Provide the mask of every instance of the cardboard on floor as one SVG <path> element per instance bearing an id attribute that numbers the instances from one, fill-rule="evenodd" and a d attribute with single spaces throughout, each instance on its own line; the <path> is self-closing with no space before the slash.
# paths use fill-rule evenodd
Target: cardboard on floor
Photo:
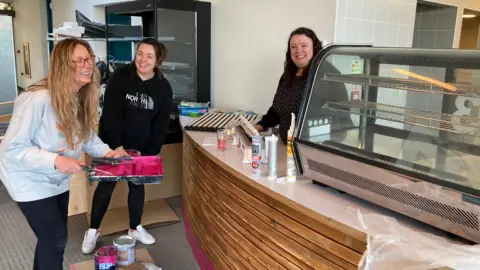
<path id="1" fill-rule="evenodd" d="M 141 225 L 146 228 L 180 222 L 179 218 L 164 199 L 161 199 L 153 201 L 145 202 Z M 129 229 L 129 220 L 128 207 L 122 207 L 107 211 L 100 227 L 100 235 L 103 236 L 115 233 L 126 231 Z M 88 221 L 90 224 L 90 215 L 88 215 Z"/>

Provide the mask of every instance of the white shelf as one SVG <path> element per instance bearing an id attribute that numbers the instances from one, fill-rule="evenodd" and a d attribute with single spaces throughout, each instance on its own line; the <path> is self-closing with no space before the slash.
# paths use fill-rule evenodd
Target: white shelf
<path id="1" fill-rule="evenodd" d="M 14 101 L 9 101 L 7 102 L 0 102 L 0 106 L 9 105 L 13 104 L 16 102 Z"/>
<path id="2" fill-rule="evenodd" d="M 101 41 L 105 42 L 106 41 L 105 38 L 91 38 L 75 37 L 60 37 L 56 39 L 52 37 L 47 37 L 46 41 L 55 41 L 62 40 L 68 38 L 76 38 L 81 39 L 87 41 Z"/>
<path id="3" fill-rule="evenodd" d="M 105 38 L 100 38 L 80 37 L 60 36 L 56 37 L 55 38 L 53 34 L 47 34 L 47 41 L 55 41 L 62 40 L 68 38 L 76 38 L 81 39 L 87 41 L 91 41 L 95 42 L 98 41 L 105 42 L 107 39 Z M 130 42 L 140 41 L 148 37 L 123 37 L 117 38 L 111 37 L 113 38 L 108 38 L 108 42 L 109 41 Z M 157 40 L 160 41 L 176 41 L 175 37 L 158 37 Z"/>
<path id="4" fill-rule="evenodd" d="M 475 86 L 462 84 L 449 84 L 452 86 L 457 87 L 457 91 L 449 91 L 441 86 L 436 85 L 428 82 L 397 78 L 372 76 L 357 74 L 339 74 L 325 73 L 322 80 L 331 82 L 352 84 L 377 87 L 388 88 L 403 90 L 421 92 L 426 92 L 440 94 L 461 96 L 480 97 L 480 88 Z"/>
<path id="5" fill-rule="evenodd" d="M 469 117 L 461 117 L 443 113 L 428 112 L 390 105 L 371 102 L 356 101 L 336 102 L 327 101 L 323 107 L 330 110 L 360 115 L 378 119 L 380 119 L 402 123 L 434 129 L 462 135 L 461 141 L 468 137 L 480 137 L 480 120 Z"/>

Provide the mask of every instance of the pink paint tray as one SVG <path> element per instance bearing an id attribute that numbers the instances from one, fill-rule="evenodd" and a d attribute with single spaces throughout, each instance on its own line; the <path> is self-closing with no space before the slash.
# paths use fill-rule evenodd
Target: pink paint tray
<path id="1" fill-rule="evenodd" d="M 133 182 L 135 184 L 160 184 L 164 174 L 163 167 L 163 159 L 159 156 L 134 156 L 127 159 L 101 159 L 101 162 L 94 160 L 91 166 L 86 169 L 90 184 L 93 184 L 94 181 L 108 181 L 112 182 L 125 181 Z"/>

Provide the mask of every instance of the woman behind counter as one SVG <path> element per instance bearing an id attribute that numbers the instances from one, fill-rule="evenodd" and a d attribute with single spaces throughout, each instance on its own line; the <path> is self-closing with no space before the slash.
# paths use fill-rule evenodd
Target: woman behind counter
<path id="1" fill-rule="evenodd" d="M 304 27 L 300 27 L 293 31 L 290 35 L 287 46 L 286 58 L 284 68 L 284 72 L 281 77 L 278 86 L 272 105 L 267 112 L 255 127 L 260 132 L 279 125 L 279 135 L 283 142 L 287 144 L 287 135 L 291 122 L 291 112 L 298 116 L 299 108 L 305 91 L 307 79 L 310 69 L 312 58 L 322 50 L 322 44 L 312 30 Z M 348 96 L 345 87 L 329 87 L 325 90 L 321 91 L 315 91 L 312 97 L 318 104 L 322 104 L 327 96 L 331 99 L 336 100 L 347 100 Z M 321 72 L 340 73 L 333 65 L 325 60 L 320 67 Z"/>
<path id="2" fill-rule="evenodd" d="M 138 45 L 134 62 L 117 70 L 110 80 L 105 91 L 104 106 L 100 120 L 99 133 L 100 138 L 112 148 L 117 150 L 128 149 L 140 151 L 142 155 L 158 155 L 165 140 L 170 119 L 170 112 L 173 96 L 172 88 L 167 80 L 158 69 L 167 54 L 165 46 L 152 38 L 143 39 Z M 99 228 L 102 220 L 108 208 L 116 182 L 100 182 L 95 191 L 93 199 L 90 228 L 85 234 L 81 252 L 87 254 L 94 251 L 99 234 Z M 129 211 L 130 227 L 128 234 L 144 244 L 153 244 L 156 240 L 141 226 L 145 195 L 144 185 L 136 185 L 129 182 L 128 207 Z"/>
<path id="3" fill-rule="evenodd" d="M 95 130 L 97 121 L 98 91 L 98 72 L 94 64 L 95 57 L 88 43 L 77 39 L 66 39 L 58 43 L 53 49 L 48 77 L 29 87 L 16 98 L 13 114 L 8 129 L 0 146 L 0 178 L 11 196 L 18 204 L 38 240 L 34 258 L 33 270 L 63 270 L 63 257 L 68 235 L 67 225 L 70 179 L 73 173 L 80 172 L 84 164 L 77 160 L 82 150 L 94 157 L 120 157 L 118 153 L 112 150 L 97 137 Z"/>
<path id="4" fill-rule="evenodd" d="M 259 121 L 255 127 L 260 132 L 279 125 L 279 134 L 283 142 L 287 143 L 287 133 L 290 126 L 291 116 L 292 111 L 297 116 L 304 92 L 312 58 L 322 49 L 322 44 L 314 32 L 310 29 L 304 27 L 300 27 L 293 31 L 290 35 L 287 46 L 286 58 L 284 66 L 284 72 L 280 79 L 276 93 L 273 102 L 266 115 Z"/>

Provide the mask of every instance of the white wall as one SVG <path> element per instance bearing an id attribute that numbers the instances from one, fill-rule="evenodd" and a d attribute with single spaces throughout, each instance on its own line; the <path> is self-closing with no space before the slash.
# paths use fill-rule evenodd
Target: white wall
<path id="1" fill-rule="evenodd" d="M 282 73 L 288 39 L 290 32 L 300 26 L 311 27 L 320 39 L 332 41 L 334 29 L 336 1 L 332 0 L 261 0 L 211 0 L 212 4 L 212 100 L 215 107 L 223 106 L 255 111 L 261 113 L 265 113 L 271 104 L 280 77 Z"/>
<path id="2" fill-rule="evenodd" d="M 115 3 L 125 2 L 130 1 L 136 1 L 134 0 L 52 0 L 52 7 L 53 27 L 56 28 L 62 25 L 64 21 L 75 21 L 75 10 L 79 10 L 83 14 L 93 21 L 104 23 L 105 18 L 104 9 L 104 5 Z"/>
<path id="3" fill-rule="evenodd" d="M 372 44 L 375 46 L 398 47 L 411 47 L 413 39 L 414 27 L 415 22 L 416 0 L 338 0 L 337 10 L 335 35 L 334 39 L 335 43 L 361 43 Z M 404 106 L 406 101 L 406 91 L 386 90 L 379 92 L 378 102 L 401 106 Z M 350 68 L 350 59 L 342 58 L 335 61 L 336 66 L 344 73 L 348 72 Z M 388 76 L 389 74 L 379 74 L 383 76 Z M 399 76 L 396 74 L 390 74 L 395 77 Z M 383 68 L 381 72 L 389 69 Z"/>
<path id="4" fill-rule="evenodd" d="M 104 23 L 105 19 L 104 6 L 94 6 L 99 2 L 108 2 L 105 0 L 102 1 L 98 0 L 52 0 L 52 18 L 53 28 L 57 28 L 63 26 L 63 23 L 67 21 L 72 22 L 76 22 L 75 11 L 76 9 L 92 21 Z M 106 49 L 105 42 L 89 42 L 98 57 L 104 57 L 106 53 Z M 121 0 L 117 0 L 116 2 L 123 1 Z M 111 0 L 111 2 L 115 2 L 115 0 Z"/>
<path id="5" fill-rule="evenodd" d="M 16 14 L 14 21 L 15 48 L 22 53 L 16 55 L 17 57 L 17 79 L 19 87 L 25 87 L 41 79 L 47 75 L 48 69 L 48 61 L 46 35 L 47 29 L 46 5 L 44 0 L 14 0 L 14 7 Z M 20 73 L 24 72 L 23 46 L 23 42 L 29 42 L 30 52 L 31 76 L 30 80 Z"/>
<path id="6" fill-rule="evenodd" d="M 52 13 L 53 29 L 62 26 L 64 21 L 76 21 L 75 16 L 75 10 L 78 10 L 92 21 L 99 21 L 104 20 L 104 8 L 94 6 L 98 0 L 52 0 Z"/>
<path id="7" fill-rule="evenodd" d="M 265 113 L 272 101 L 282 71 L 288 37 L 291 31 L 300 26 L 310 27 L 316 32 L 320 39 L 332 41 L 335 21 L 336 0 L 240 0 L 211 0 L 212 4 L 212 105 L 216 107 L 229 107 Z M 58 27 L 64 20 L 74 20 L 74 8 L 78 9 L 87 16 L 99 22 L 105 22 L 98 13 L 98 8 L 92 5 L 107 2 L 119 2 L 114 0 L 53 0 L 53 17 L 54 27 Z"/>
<path id="8" fill-rule="evenodd" d="M 413 33 L 415 18 L 416 0 L 338 0 L 336 18 L 335 43 L 370 43 L 377 46 L 412 47 Z"/>

